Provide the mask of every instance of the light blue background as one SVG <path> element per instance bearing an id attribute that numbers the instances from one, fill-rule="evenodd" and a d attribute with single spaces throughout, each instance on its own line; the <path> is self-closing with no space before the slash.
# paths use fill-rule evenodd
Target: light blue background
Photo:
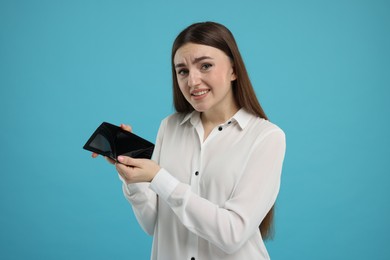
<path id="1" fill-rule="evenodd" d="M 305 1 L 130 1 L 10 1 L 0 0 L 0 108 L 1 114 L 0 163 L 0 259 L 149 259 L 151 238 L 144 234 L 136 222 L 131 209 L 122 195 L 121 185 L 113 168 L 101 159 L 92 160 L 89 153 L 80 149 L 94 129 L 103 121 L 132 124 L 135 132 L 153 141 L 161 119 L 173 112 L 171 95 L 170 50 L 173 39 L 185 26 L 198 21 L 211 20 L 223 23 L 234 33 L 260 100 L 271 120 L 285 130 L 287 137 L 287 149 L 280 195 L 277 203 L 276 238 L 266 244 L 273 259 L 390 259 L 389 144 L 390 18 L 390 1 L 369 0 Z"/>

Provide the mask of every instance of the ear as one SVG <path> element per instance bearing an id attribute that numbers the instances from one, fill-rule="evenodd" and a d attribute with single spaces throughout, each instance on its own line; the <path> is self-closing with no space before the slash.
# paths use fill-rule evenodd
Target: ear
<path id="1" fill-rule="evenodd" d="M 234 67 L 232 67 L 233 71 L 232 69 L 232 73 L 230 77 L 230 81 L 235 81 L 237 78 L 236 72 L 234 71 Z"/>
<path id="2" fill-rule="evenodd" d="M 232 81 L 233 81 L 237 79 L 237 78 L 234 65 L 232 65 L 231 82 Z"/>

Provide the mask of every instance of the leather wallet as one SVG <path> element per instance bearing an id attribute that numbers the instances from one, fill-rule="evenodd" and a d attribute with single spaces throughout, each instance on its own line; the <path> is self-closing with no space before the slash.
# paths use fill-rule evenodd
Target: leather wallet
<path id="1" fill-rule="evenodd" d="M 154 147 L 154 144 L 138 136 L 119 127 L 109 123 L 103 122 L 95 131 L 83 147 L 83 149 L 97 153 L 101 155 L 106 156 L 116 161 L 118 156 L 121 155 L 127 156 L 135 158 L 145 158 L 150 159 L 152 155 Z"/>

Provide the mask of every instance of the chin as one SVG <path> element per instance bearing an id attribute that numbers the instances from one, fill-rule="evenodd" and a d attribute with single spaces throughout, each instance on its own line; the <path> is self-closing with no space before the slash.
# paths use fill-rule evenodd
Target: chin
<path id="1" fill-rule="evenodd" d="M 194 110 L 196 110 L 198 112 L 205 112 L 210 108 L 203 106 L 193 106 Z"/>

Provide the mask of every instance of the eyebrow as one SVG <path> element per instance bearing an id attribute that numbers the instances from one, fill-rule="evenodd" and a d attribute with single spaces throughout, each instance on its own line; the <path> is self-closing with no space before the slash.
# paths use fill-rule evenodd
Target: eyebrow
<path id="1" fill-rule="evenodd" d="M 199 63 L 201 61 L 207 59 L 212 59 L 211 57 L 207 56 L 200 56 L 202 57 L 195 58 L 193 62 L 191 63 L 194 64 Z M 175 64 L 175 68 L 181 67 L 185 67 L 186 65 L 183 63 L 177 63 L 179 64 Z"/>

